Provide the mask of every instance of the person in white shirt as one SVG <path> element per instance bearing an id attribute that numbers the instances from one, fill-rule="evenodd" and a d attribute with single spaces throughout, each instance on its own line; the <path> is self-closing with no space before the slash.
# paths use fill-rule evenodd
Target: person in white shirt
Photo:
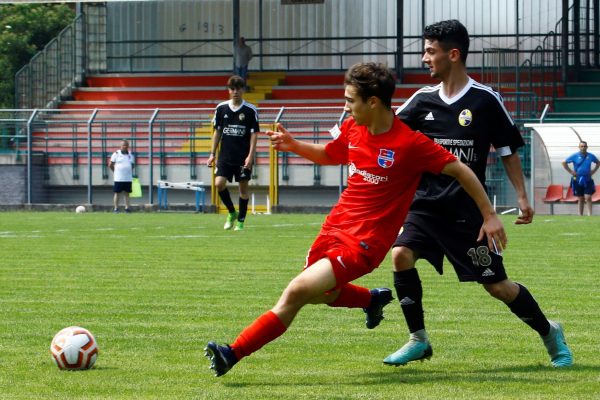
<path id="1" fill-rule="evenodd" d="M 118 213 L 119 194 L 122 193 L 125 200 L 125 212 L 130 213 L 130 200 L 129 195 L 132 191 L 133 167 L 135 160 L 133 154 L 129 152 L 129 143 L 126 139 L 121 142 L 121 148 L 113 153 L 110 159 L 109 167 L 114 172 L 114 178 L 113 193 L 114 191 L 113 202 L 114 208 L 113 212 Z"/>

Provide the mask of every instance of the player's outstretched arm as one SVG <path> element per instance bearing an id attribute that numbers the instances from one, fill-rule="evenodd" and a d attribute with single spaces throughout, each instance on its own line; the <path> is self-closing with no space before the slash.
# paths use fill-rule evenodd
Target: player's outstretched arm
<path id="1" fill-rule="evenodd" d="M 214 164 L 216 151 L 221 138 L 221 133 L 216 129 L 214 129 L 213 134 L 213 136 L 211 144 L 211 151 L 207 160 L 207 166 L 211 168 Z"/>
<path id="2" fill-rule="evenodd" d="M 325 150 L 325 145 L 309 143 L 294 139 L 290 133 L 279 123 L 277 126 L 277 131 L 267 131 L 266 133 L 270 139 L 272 147 L 279 151 L 286 151 L 295 153 L 315 163 L 323 165 L 333 165 L 338 164 L 328 156 Z"/>
<path id="3" fill-rule="evenodd" d="M 255 132 L 251 134 L 250 147 L 249 152 L 244 162 L 244 167 L 249 169 L 252 168 L 254 162 L 256 150 L 257 142 L 257 140 L 259 132 Z"/>
<path id="4" fill-rule="evenodd" d="M 526 192 L 523 173 L 521 164 L 521 160 L 518 153 L 514 153 L 510 155 L 502 157 L 503 164 L 508 177 L 517 194 L 518 203 L 520 212 L 515 224 L 528 224 L 532 222 L 534 214 L 534 210 L 529 201 Z"/>
<path id="5" fill-rule="evenodd" d="M 453 176 L 473 199 L 477 205 L 483 217 L 483 223 L 478 240 L 487 237 L 488 247 L 491 250 L 500 253 L 507 246 L 507 237 L 502 223 L 496 213 L 482 185 L 472 170 L 467 166 L 459 161 L 455 161 L 446 165 L 442 171 L 443 174 Z"/>
<path id="6" fill-rule="evenodd" d="M 599 163 L 595 161 L 594 162 L 594 167 L 590 172 L 590 176 L 594 175 L 598 170 L 600 167 L 600 163 Z"/>

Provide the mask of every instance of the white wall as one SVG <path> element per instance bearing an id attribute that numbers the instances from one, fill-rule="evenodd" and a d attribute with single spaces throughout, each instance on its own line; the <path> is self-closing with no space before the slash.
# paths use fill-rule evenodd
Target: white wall
<path id="1" fill-rule="evenodd" d="M 265 40 L 262 54 L 317 52 L 396 52 L 396 0 L 326 0 L 321 4 L 281 5 L 281 0 L 263 0 L 262 27 L 260 21 L 259 0 L 240 0 L 240 34 L 251 39 L 249 43 L 257 54 L 261 52 L 257 39 L 262 36 Z M 137 40 L 189 40 L 193 43 L 165 43 L 158 45 L 147 43 L 131 44 L 119 50 L 118 54 L 171 55 L 212 55 L 217 57 L 183 61 L 183 70 L 229 70 L 232 64 L 233 12 L 231 0 L 172 0 L 168 1 L 107 2 L 108 20 L 108 41 Z M 419 38 L 424 24 L 455 18 L 461 20 L 473 35 L 508 34 L 507 38 L 473 38 L 471 45 L 472 50 L 497 47 L 506 48 L 534 48 L 541 43 L 540 38 L 522 38 L 518 44 L 514 37 L 515 33 L 546 33 L 554 29 L 561 13 L 561 0 L 404 0 L 404 36 L 415 36 L 404 41 L 404 52 L 420 53 L 422 44 Z M 262 59 L 264 69 L 344 69 L 358 61 L 373 60 L 372 56 L 354 56 L 342 57 L 328 56 L 284 58 L 283 57 Z M 137 71 L 178 70 L 182 65 L 179 59 L 135 61 Z M 268 39 L 284 38 L 331 37 L 346 38 L 357 37 L 389 36 L 389 39 L 356 40 L 272 41 Z M 404 62 L 406 67 L 420 67 L 420 58 L 407 53 Z M 110 69 L 128 70 L 129 65 L 126 60 L 111 63 Z M 469 66 L 479 66 L 482 57 L 475 55 L 469 59 Z M 394 65 L 393 55 L 379 57 L 378 60 Z M 258 69 L 260 60 L 255 57 L 249 68 Z M 217 42 L 200 42 L 206 40 L 217 40 Z"/>

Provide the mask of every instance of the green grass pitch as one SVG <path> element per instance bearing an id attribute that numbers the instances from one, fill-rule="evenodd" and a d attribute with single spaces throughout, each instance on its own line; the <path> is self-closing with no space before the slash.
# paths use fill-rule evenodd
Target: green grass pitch
<path id="1" fill-rule="evenodd" d="M 214 378 L 202 350 L 207 341 L 231 342 L 244 327 L 274 304 L 288 281 L 300 271 L 307 251 L 319 229 L 324 215 L 249 215 L 244 232 L 223 231 L 224 216 L 183 213 L 137 213 L 133 214 L 44 212 L 0 212 L 0 399 L 472 399 L 600 399 L 600 219 L 569 216 L 538 216 L 530 226 L 513 226 L 514 216 L 503 216 L 510 240 L 505 259 L 510 278 L 527 285 L 549 318 L 563 322 L 568 342 L 574 352 L 575 366 L 565 370 L 553 369 L 539 337 L 476 284 L 459 284 L 449 265 L 441 277 L 426 263 L 418 264 L 425 291 L 426 320 L 435 355 L 430 361 L 397 368 L 382 365 L 382 359 L 403 344 L 408 334 L 397 300 L 386 308 L 386 319 L 375 330 L 366 330 L 362 310 L 334 309 L 323 306 L 306 306 L 286 334 L 235 366 L 225 377 Z M 92 371 L 60 372 L 51 360 L 49 346 L 54 334 L 68 325 L 80 325 L 92 331 L 99 345 L 100 355 Z M 391 262 L 389 256 L 381 267 L 356 282 L 369 287 L 392 286 Z"/>

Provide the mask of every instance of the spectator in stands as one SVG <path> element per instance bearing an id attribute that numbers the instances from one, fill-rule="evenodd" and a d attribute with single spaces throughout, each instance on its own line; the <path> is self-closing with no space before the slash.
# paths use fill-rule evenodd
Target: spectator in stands
<path id="1" fill-rule="evenodd" d="M 125 203 L 125 212 L 128 213 L 131 211 L 130 206 L 130 199 L 129 195 L 132 191 L 133 169 L 135 159 L 133 154 L 129 152 L 129 142 L 126 140 L 122 140 L 121 144 L 121 148 L 113 153 L 110 159 L 109 166 L 114 174 L 114 181 L 113 190 L 114 194 L 113 199 L 113 203 L 114 207 L 113 212 L 118 213 L 119 211 L 118 205 L 120 195 L 122 192 Z"/>
<path id="2" fill-rule="evenodd" d="M 211 151 L 207 163 L 209 167 L 213 166 L 217 149 L 220 143 L 220 148 L 215 171 L 215 185 L 222 203 L 227 207 L 229 213 L 223 229 L 230 230 L 236 222 L 234 230 L 243 230 L 248 206 L 248 184 L 251 177 L 256 148 L 257 136 L 259 129 L 258 113 L 256 107 L 242 99 L 245 91 L 245 80 L 239 76 L 235 75 L 228 79 L 227 87 L 230 100 L 219 104 L 216 108 L 213 124 L 214 130 Z M 227 187 L 227 181 L 232 182 L 234 176 L 239 185 L 239 212 L 236 211 Z"/>
<path id="3" fill-rule="evenodd" d="M 389 288 L 369 289 L 352 284 L 354 280 L 373 271 L 386 256 L 406 215 L 421 175 L 426 172 L 434 174 L 443 173 L 455 177 L 472 197 L 482 215 L 481 237 L 486 237 L 491 248 L 493 239 L 501 249 L 506 243 L 505 231 L 482 186 L 473 172 L 449 152 L 423 135 L 410 129 L 395 117 L 391 104 L 396 82 L 386 65 L 374 63 L 360 63 L 351 67 L 345 75 L 345 109 L 351 116 L 340 126 L 335 126 L 330 130 L 334 139 L 325 145 L 298 141 L 279 123 L 276 132 L 267 131 L 271 144 L 276 150 L 293 152 L 315 163 L 323 165 L 349 165 L 348 186 L 325 220 L 320 232 L 308 253 L 304 269 L 289 283 L 276 304 L 243 330 L 230 346 L 208 342 L 205 350 L 216 376 L 224 375 L 238 362 L 285 333 L 300 310 L 307 304 L 326 304 L 332 307 L 362 308 L 366 315 L 366 327 L 371 329 L 377 326 L 383 318 L 383 307 L 393 299 Z M 285 246 L 285 239 L 272 237 L 267 240 L 278 240 Z"/>
<path id="4" fill-rule="evenodd" d="M 572 175 L 571 184 L 574 196 L 578 196 L 579 215 L 583 216 L 584 204 L 587 204 L 587 215 L 592 216 L 592 202 L 591 198 L 595 191 L 595 184 L 592 175 L 600 168 L 600 163 L 595 155 L 587 151 L 588 146 L 586 141 L 579 142 L 579 151 L 568 157 L 562 164 L 566 171 Z M 573 169 L 569 168 L 569 164 L 573 164 Z M 592 162 L 594 166 L 592 169 Z"/>
<path id="5" fill-rule="evenodd" d="M 235 74 L 247 81 L 248 75 L 248 65 L 253 56 L 252 50 L 245 42 L 245 37 L 240 37 L 237 44 L 234 49 Z"/>
<path id="6" fill-rule="evenodd" d="M 431 357 L 432 350 L 426 330 L 422 303 L 423 289 L 415 264 L 418 259 L 427 259 L 442 275 L 444 256 L 451 262 L 460 281 L 477 281 L 490 295 L 506 304 L 516 316 L 539 334 L 555 367 L 571 366 L 572 355 L 564 340 L 563 331 L 558 323 L 548 320 L 526 287 L 509 279 L 505 270 L 500 249 L 489 250 L 479 237 L 481 217 L 475 204 L 454 178 L 424 173 L 407 217 L 392 250 L 394 285 L 409 331 L 409 340 L 404 346 L 384 359 L 384 364 L 397 366 Z M 470 167 L 484 185 L 487 156 L 492 144 L 501 158 L 508 176 L 516 191 L 520 213 L 516 224 L 528 224 L 532 222 L 534 212 L 527 198 L 518 148 L 524 145 L 521 135 L 496 92 L 472 79 L 467 73 L 466 62 L 469 46 L 469 36 L 466 28 L 456 19 L 425 26 L 423 34 L 425 50 L 421 60 L 429 69 L 430 76 L 441 81 L 438 85 L 420 89 L 397 110 L 398 117 L 414 130 L 419 130 L 454 154 Z"/>

